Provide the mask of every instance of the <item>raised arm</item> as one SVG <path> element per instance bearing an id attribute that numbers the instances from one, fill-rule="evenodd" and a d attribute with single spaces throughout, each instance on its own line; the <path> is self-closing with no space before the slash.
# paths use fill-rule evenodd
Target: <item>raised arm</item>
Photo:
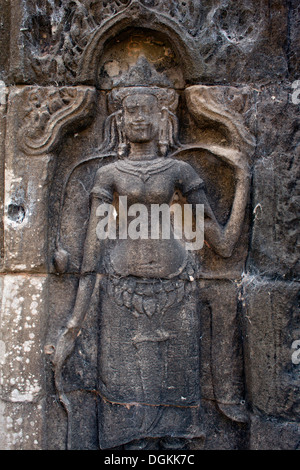
<path id="1" fill-rule="evenodd" d="M 187 201 L 192 204 L 204 204 L 204 212 L 205 216 L 204 223 L 204 237 L 217 254 L 225 258 L 230 257 L 241 233 L 249 190 L 250 176 L 246 166 L 242 164 L 242 158 L 241 153 L 231 150 L 224 155 L 224 149 L 222 149 L 223 153 L 222 158 L 235 167 L 235 193 L 230 215 L 227 223 L 223 226 L 218 222 L 208 201 L 203 189 L 192 191 L 187 195 Z"/>

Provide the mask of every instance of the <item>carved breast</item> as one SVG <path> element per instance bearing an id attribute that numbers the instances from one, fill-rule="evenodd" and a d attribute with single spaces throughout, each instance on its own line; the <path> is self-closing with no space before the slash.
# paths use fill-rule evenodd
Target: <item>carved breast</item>
<path id="1" fill-rule="evenodd" d="M 129 204 L 139 203 L 147 205 L 152 204 L 157 204 L 170 203 L 174 193 L 174 166 L 176 162 L 172 160 L 167 160 L 160 158 L 152 162 L 142 161 L 135 162 L 121 161 L 117 162 L 116 168 L 118 170 L 115 175 L 115 189 L 119 196 L 127 196 Z"/>
<path id="2" fill-rule="evenodd" d="M 151 161 L 141 160 L 137 161 L 123 160 L 106 165 L 98 170 L 93 191 L 100 198 L 104 197 L 113 202 L 113 193 L 119 197 L 126 198 L 126 206 L 125 210 L 127 217 L 126 223 L 128 231 L 127 236 L 118 238 L 110 245 L 109 254 L 114 271 L 121 276 L 134 276 L 148 278 L 168 278 L 178 275 L 185 267 L 188 255 L 185 244 L 182 240 L 175 238 L 171 223 L 170 227 L 169 236 L 162 236 L 161 224 L 158 229 L 158 235 L 152 236 L 153 221 L 151 217 L 154 205 L 169 206 L 172 202 L 175 191 L 179 190 L 184 194 L 203 186 L 203 181 L 191 166 L 185 162 L 169 158 L 157 158 Z M 132 208 L 133 204 L 142 204 L 147 213 L 146 218 L 146 228 L 142 235 L 134 238 L 130 235 L 130 227 L 133 222 L 137 228 L 140 209 L 138 207 Z M 167 214 L 170 220 L 170 213 Z M 140 231 L 136 228 L 136 232 Z"/>
<path id="3" fill-rule="evenodd" d="M 151 216 L 152 204 L 170 204 L 174 194 L 175 187 L 176 161 L 168 159 L 157 159 L 153 162 L 130 162 L 122 161 L 118 162 L 114 180 L 115 184 L 115 190 L 119 196 L 127 196 L 128 210 L 132 204 L 144 204 L 149 216 L 148 239 L 141 239 L 133 240 L 129 237 L 125 240 L 118 241 L 112 251 L 110 256 L 115 271 L 122 276 L 134 275 L 139 277 L 162 278 L 167 278 L 177 274 L 183 270 L 186 262 L 187 253 L 182 243 L 174 239 L 172 226 L 169 239 L 151 239 Z M 128 225 L 132 221 L 132 217 L 128 217 Z"/>

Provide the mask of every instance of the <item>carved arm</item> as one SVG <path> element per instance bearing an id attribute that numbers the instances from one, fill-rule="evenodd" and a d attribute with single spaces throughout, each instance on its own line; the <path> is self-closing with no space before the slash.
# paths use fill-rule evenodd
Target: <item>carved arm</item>
<path id="1" fill-rule="evenodd" d="M 208 242 L 212 247 L 216 253 L 225 258 L 230 257 L 241 233 L 247 201 L 250 181 L 250 175 L 246 166 L 241 163 L 240 153 L 230 149 L 231 158 L 227 155 L 222 158 L 235 166 L 235 178 L 236 184 L 235 193 L 230 215 L 228 220 L 223 227 L 217 220 L 203 190 L 191 192 L 187 198 L 189 203 L 194 204 L 204 204 L 204 211 L 205 215 L 204 226 L 204 235 Z"/>
<path id="2" fill-rule="evenodd" d="M 99 241 L 96 234 L 96 223 L 97 225 L 96 211 L 99 204 L 99 199 L 93 196 L 92 200 L 90 218 L 85 242 L 83 259 L 80 279 L 76 297 L 75 305 L 71 317 L 68 322 L 66 327 L 60 335 L 57 343 L 52 361 L 54 366 L 55 378 L 55 383 L 60 399 L 68 410 L 68 401 L 64 394 L 63 389 L 61 371 L 66 360 L 73 350 L 77 336 L 78 336 L 83 321 L 89 308 L 90 308 L 94 290 L 98 289 L 100 280 L 100 276 L 97 277 L 96 270 L 99 258 Z"/>

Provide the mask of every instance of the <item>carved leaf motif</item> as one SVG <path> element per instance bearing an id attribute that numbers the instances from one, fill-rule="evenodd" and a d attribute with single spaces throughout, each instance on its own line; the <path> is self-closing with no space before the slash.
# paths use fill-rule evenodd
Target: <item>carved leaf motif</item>
<path id="1" fill-rule="evenodd" d="M 138 313 L 143 314 L 144 314 L 143 304 L 143 300 L 142 296 L 135 294 L 134 294 L 132 299 L 132 303 Z"/>
<path id="2" fill-rule="evenodd" d="M 177 294 L 176 290 L 175 290 L 168 292 L 168 297 L 167 302 L 165 306 L 165 309 L 169 308 L 171 306 L 176 302 L 177 298 Z"/>
<path id="3" fill-rule="evenodd" d="M 34 89 L 29 94 L 27 112 L 24 126 L 20 129 L 19 136 L 19 145 L 24 152 L 31 155 L 45 153 L 51 151 L 58 143 L 63 130 L 67 129 L 68 125 L 73 124 L 85 117 L 92 115 L 95 93 L 95 89 L 86 87 L 66 87 L 62 88 L 48 87 L 50 88 Z"/>
<path id="4" fill-rule="evenodd" d="M 123 293 L 123 300 L 124 304 L 127 308 L 131 309 L 132 305 L 132 294 L 130 293 L 126 290 Z"/>
<path id="5" fill-rule="evenodd" d="M 164 14 L 174 18 L 184 26 L 188 33 L 195 35 L 199 29 L 199 25 L 202 11 L 201 6 L 201 2 L 198 0 L 187 0 L 183 1 L 173 0 L 169 0 L 168 2 L 164 0 L 140 0 L 144 5 L 151 8 L 154 8 Z"/>
<path id="6" fill-rule="evenodd" d="M 146 315 L 150 317 L 153 316 L 156 310 L 157 303 L 155 299 L 153 298 L 144 298 L 143 301 L 143 305 Z"/>
<path id="7" fill-rule="evenodd" d="M 180 303 L 183 299 L 185 291 L 184 290 L 184 284 L 185 283 L 181 282 L 177 289 L 177 303 Z"/>

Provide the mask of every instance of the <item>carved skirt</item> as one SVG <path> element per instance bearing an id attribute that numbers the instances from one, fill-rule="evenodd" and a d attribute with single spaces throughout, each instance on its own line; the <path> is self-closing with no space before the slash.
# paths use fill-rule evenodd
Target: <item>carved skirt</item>
<path id="1" fill-rule="evenodd" d="M 197 282 L 192 282 L 186 272 L 175 278 L 158 280 L 145 280 L 133 277 L 121 278 L 110 276 L 103 280 L 101 296 L 102 300 L 99 330 L 99 352 L 98 356 L 99 386 L 99 431 L 100 449 L 110 448 L 124 444 L 136 439 L 148 437 L 162 437 L 167 436 L 189 438 L 202 436 L 200 414 L 200 393 L 199 352 L 200 332 L 199 309 L 195 286 Z"/>

